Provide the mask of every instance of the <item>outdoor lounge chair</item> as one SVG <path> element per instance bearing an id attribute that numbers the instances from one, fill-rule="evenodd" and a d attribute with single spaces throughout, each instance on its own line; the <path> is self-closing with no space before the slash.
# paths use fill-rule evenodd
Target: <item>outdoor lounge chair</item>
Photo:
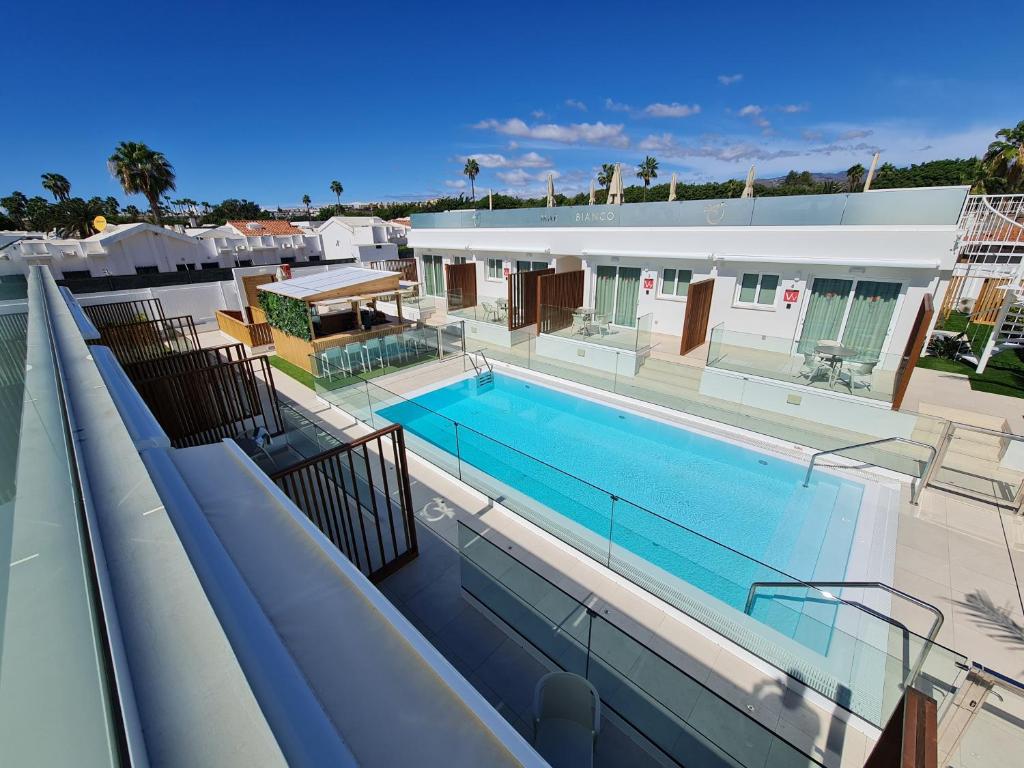
<path id="1" fill-rule="evenodd" d="M 553 672 L 544 676 L 539 680 L 535 689 L 533 705 L 534 746 L 544 759 L 554 768 L 583 768 L 593 765 L 594 745 L 600 730 L 601 708 L 599 696 L 591 683 L 581 676 L 566 672 Z"/>

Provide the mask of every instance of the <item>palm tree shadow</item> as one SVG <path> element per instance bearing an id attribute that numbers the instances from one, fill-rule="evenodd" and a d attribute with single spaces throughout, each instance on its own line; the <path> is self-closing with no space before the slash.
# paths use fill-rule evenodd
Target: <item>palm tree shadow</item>
<path id="1" fill-rule="evenodd" d="M 1024 646 L 1024 626 L 1015 621 L 1010 614 L 1010 610 L 999 606 L 982 590 L 966 594 L 964 600 L 959 600 L 955 603 L 964 608 L 978 625 L 982 627 L 995 639 Z"/>

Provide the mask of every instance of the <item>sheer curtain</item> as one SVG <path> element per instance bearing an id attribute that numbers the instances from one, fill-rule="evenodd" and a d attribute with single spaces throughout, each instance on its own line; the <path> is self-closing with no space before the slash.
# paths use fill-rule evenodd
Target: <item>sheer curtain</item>
<path id="1" fill-rule="evenodd" d="M 853 302 L 843 335 L 842 343 L 859 351 L 858 358 L 864 360 L 878 360 L 901 288 L 901 283 L 866 281 L 859 281 L 856 287 Z"/>
<path id="2" fill-rule="evenodd" d="M 611 320 L 615 299 L 616 268 L 609 266 L 598 266 L 596 270 L 597 276 L 595 304 L 595 312 L 599 315 L 605 315 Z"/>
<path id="3" fill-rule="evenodd" d="M 614 322 L 618 325 L 630 327 L 635 327 L 637 320 L 637 310 L 640 286 L 641 268 L 621 267 L 619 269 Z"/>
<path id="4" fill-rule="evenodd" d="M 812 353 L 820 340 L 825 339 L 837 340 L 853 283 L 849 280 L 816 278 L 813 283 L 798 349 L 801 353 Z"/>

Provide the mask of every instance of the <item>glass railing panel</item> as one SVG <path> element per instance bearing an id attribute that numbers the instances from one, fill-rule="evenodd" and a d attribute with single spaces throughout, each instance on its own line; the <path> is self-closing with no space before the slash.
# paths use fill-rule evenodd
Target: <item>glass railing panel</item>
<path id="1" fill-rule="evenodd" d="M 818 226 L 837 225 L 841 223 L 848 194 L 829 194 L 827 195 L 810 195 L 767 197 L 755 197 L 751 226 Z"/>
<path id="2" fill-rule="evenodd" d="M 636 333 L 636 343 L 635 347 L 636 351 L 641 351 L 651 347 L 653 339 L 653 313 L 647 313 L 637 318 Z"/>
<path id="3" fill-rule="evenodd" d="M 587 677 L 595 687 L 603 703 L 672 760 L 687 765 L 809 766 L 818 764 L 745 713 L 715 694 L 712 690 L 595 612 L 497 546 L 460 523 L 458 535 L 463 586 L 473 597 L 563 669 Z"/>
<path id="4" fill-rule="evenodd" d="M 985 675 L 989 677 L 992 687 L 967 724 L 959 741 L 942 764 L 951 768 L 988 768 L 992 766 L 1008 766 L 1018 764 L 1024 754 L 1024 689 L 1019 682 L 985 671 Z"/>
<path id="5" fill-rule="evenodd" d="M 850 194 L 842 218 L 842 225 L 886 225 L 890 224 L 913 225 L 954 225 L 957 221 L 968 191 L 967 186 L 907 190 L 893 189 Z"/>
<path id="6" fill-rule="evenodd" d="M 994 430 L 985 430 L 950 422 L 947 442 L 940 456 L 940 461 L 932 477 L 932 482 L 968 495 L 1013 507 L 1020 497 L 1022 484 L 1024 480 L 1024 438 Z"/>

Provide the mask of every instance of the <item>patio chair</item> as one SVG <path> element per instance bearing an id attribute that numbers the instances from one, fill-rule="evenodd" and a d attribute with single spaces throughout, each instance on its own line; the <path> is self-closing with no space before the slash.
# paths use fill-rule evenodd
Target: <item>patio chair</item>
<path id="1" fill-rule="evenodd" d="M 869 361 L 858 361 L 856 360 L 845 363 L 839 375 L 839 379 L 848 386 L 851 392 L 857 388 L 864 388 L 870 391 L 872 374 L 879 361 L 877 359 Z"/>
<path id="2" fill-rule="evenodd" d="M 385 360 L 382 339 L 378 338 L 368 339 L 364 344 L 367 361 L 371 370 L 375 359 L 381 368 L 385 368 Z"/>
<path id="3" fill-rule="evenodd" d="M 364 352 L 363 345 L 358 342 L 351 342 L 344 347 L 342 351 L 342 358 L 347 364 L 348 374 L 351 375 L 361 372 L 367 367 L 364 363 Z"/>
<path id="4" fill-rule="evenodd" d="M 408 354 L 400 339 L 397 335 L 391 335 L 384 338 L 384 349 L 389 361 L 399 360 L 404 361 Z"/>
<path id="5" fill-rule="evenodd" d="M 571 335 L 589 335 L 589 329 L 586 322 L 585 314 L 581 312 L 574 312 L 572 318 Z"/>
<path id="6" fill-rule="evenodd" d="M 567 672 L 553 672 L 542 677 L 536 685 L 533 703 L 533 744 L 542 757 L 554 768 L 580 768 L 593 765 L 594 745 L 600 730 L 601 708 L 599 696 L 591 683 L 581 676 Z"/>
<path id="7" fill-rule="evenodd" d="M 597 329 L 601 336 L 611 335 L 610 325 L 611 325 L 609 314 L 605 313 L 600 314 L 595 314 L 592 321 L 593 324 Z"/>
<path id="8" fill-rule="evenodd" d="M 806 379 L 809 383 L 815 381 L 818 376 L 823 373 L 828 374 L 830 370 L 829 365 L 822 360 L 820 356 L 812 352 L 810 353 L 802 353 L 803 361 L 802 365 L 798 373 L 799 378 Z"/>
<path id="9" fill-rule="evenodd" d="M 484 320 L 492 319 L 496 322 L 498 319 L 498 310 L 495 305 L 487 302 L 480 302 L 484 312 Z"/>

